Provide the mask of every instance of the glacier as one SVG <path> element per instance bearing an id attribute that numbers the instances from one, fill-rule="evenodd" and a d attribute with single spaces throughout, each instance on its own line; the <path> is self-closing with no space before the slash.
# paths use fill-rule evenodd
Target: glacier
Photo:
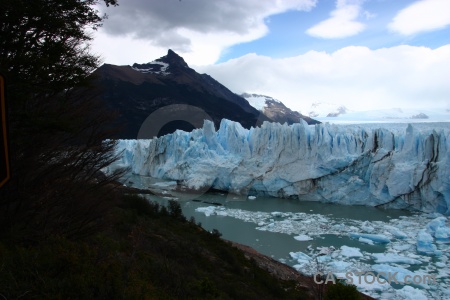
<path id="1" fill-rule="evenodd" d="M 342 126 L 325 123 L 311 126 L 302 121 L 292 125 L 264 122 L 260 127 L 245 129 L 238 123 L 224 119 L 217 131 L 212 122 L 205 120 L 203 127 L 189 132 L 180 131 L 150 140 L 118 140 L 116 150 L 121 156 L 120 165 L 130 167 L 132 173 L 180 182 L 192 189 L 203 189 L 214 188 L 238 194 L 254 196 L 263 195 L 285 198 L 296 198 L 340 204 L 377 206 L 393 208 L 406 208 L 450 215 L 450 134 L 448 130 L 420 130 L 410 124 L 404 131 L 389 130 L 385 128 L 367 129 L 356 126 Z"/>

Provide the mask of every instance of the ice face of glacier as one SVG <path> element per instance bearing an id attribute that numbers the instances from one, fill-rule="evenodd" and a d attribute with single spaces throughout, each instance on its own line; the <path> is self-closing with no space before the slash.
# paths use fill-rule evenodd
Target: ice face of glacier
<path id="1" fill-rule="evenodd" d="M 187 186 L 195 189 L 212 187 L 240 194 L 259 194 L 291 198 L 306 195 L 308 199 L 334 203 L 392 207 L 397 208 L 412 208 L 424 211 L 450 214 L 450 137 L 448 132 L 431 130 L 422 132 L 410 125 L 401 133 L 384 129 L 367 129 L 324 124 L 309 126 L 304 122 L 291 125 L 265 122 L 260 128 L 245 129 L 238 123 L 223 119 L 217 132 L 212 122 L 205 121 L 204 126 L 189 133 L 181 131 L 152 140 L 119 140 L 116 151 L 122 151 L 122 164 L 130 166 L 133 173 L 160 178 L 183 181 Z"/>

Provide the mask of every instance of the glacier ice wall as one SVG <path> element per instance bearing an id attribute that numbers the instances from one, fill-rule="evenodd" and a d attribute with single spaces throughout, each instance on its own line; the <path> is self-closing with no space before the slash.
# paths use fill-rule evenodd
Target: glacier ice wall
<path id="1" fill-rule="evenodd" d="M 117 152 L 123 151 L 121 163 L 131 167 L 132 173 L 155 177 L 182 181 L 191 188 L 198 189 L 211 187 L 241 194 L 263 194 L 277 197 L 296 198 L 301 195 L 308 199 L 334 203 L 418 209 L 424 211 L 450 214 L 450 136 L 448 132 L 431 130 L 420 131 L 409 124 L 405 132 L 398 133 L 384 129 L 366 130 L 362 128 L 320 124 L 313 127 L 303 123 L 290 125 L 266 122 L 259 128 L 245 129 L 238 123 L 223 119 L 217 132 L 211 122 L 205 121 L 204 126 L 189 133 L 181 131 L 152 140 L 118 140 Z"/>

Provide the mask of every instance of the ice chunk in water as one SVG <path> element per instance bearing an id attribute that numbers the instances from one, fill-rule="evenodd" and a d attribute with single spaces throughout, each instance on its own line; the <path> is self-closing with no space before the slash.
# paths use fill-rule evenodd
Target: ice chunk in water
<path id="1" fill-rule="evenodd" d="M 388 253 L 387 254 L 381 253 L 376 253 L 371 256 L 374 257 L 376 263 L 395 263 L 414 264 L 421 264 L 422 262 L 418 260 L 404 256 Z"/>
<path id="2" fill-rule="evenodd" d="M 343 261 L 332 261 L 327 264 L 328 268 L 329 268 L 334 272 L 342 272 L 347 270 L 350 265 L 351 267 L 351 263 Z"/>
<path id="3" fill-rule="evenodd" d="M 392 281 L 392 283 L 398 283 L 400 284 L 405 283 L 405 278 L 407 276 L 406 280 L 408 280 L 408 278 L 413 278 L 415 274 L 411 271 L 407 269 L 404 268 L 391 266 L 387 264 L 374 264 L 373 266 L 372 264 L 372 269 L 378 273 L 381 273 L 381 276 L 386 279 Z"/>
<path id="4" fill-rule="evenodd" d="M 428 223 L 426 227 L 428 232 L 434 235 L 434 234 L 438 228 L 443 227 L 445 227 L 446 219 L 445 217 L 437 217 Z"/>
<path id="5" fill-rule="evenodd" d="M 206 217 L 207 216 L 208 217 L 214 214 L 216 209 L 216 207 L 214 206 L 210 206 L 206 207 L 199 207 L 194 210 L 197 212 L 204 213 Z"/>
<path id="6" fill-rule="evenodd" d="M 432 255 L 440 255 L 443 253 L 437 249 L 436 245 L 433 244 L 433 238 L 426 230 L 422 230 L 418 233 L 417 240 L 417 252 L 421 254 Z"/>
<path id="7" fill-rule="evenodd" d="M 390 241 L 390 240 L 387 236 L 380 234 L 375 234 L 357 233 L 350 233 L 350 237 L 357 239 L 362 238 L 369 239 L 376 243 L 383 243 L 381 244 L 389 243 Z"/>
<path id="8" fill-rule="evenodd" d="M 404 239 L 408 238 L 408 235 L 404 232 L 397 228 L 393 226 L 387 225 L 385 225 L 384 228 L 388 230 L 395 238 L 400 239 Z"/>
<path id="9" fill-rule="evenodd" d="M 436 238 L 437 242 L 446 243 L 446 242 L 450 242 L 450 228 L 446 226 L 445 226 L 447 219 L 444 217 L 438 217 L 429 222 L 426 227 L 427 232 L 429 233 Z"/>
<path id="10" fill-rule="evenodd" d="M 404 287 L 396 292 L 396 295 L 404 297 L 403 299 L 423 300 L 427 300 L 429 298 L 424 294 L 423 290 L 416 288 L 407 285 L 407 286 Z"/>
<path id="11" fill-rule="evenodd" d="M 307 235 L 300 235 L 296 236 L 293 238 L 299 241 L 306 241 L 313 240 L 313 238 L 312 238 Z"/>
<path id="12" fill-rule="evenodd" d="M 297 260 L 300 261 L 307 261 L 307 262 L 311 261 L 312 258 L 308 255 L 300 251 L 301 252 L 291 252 L 289 253 L 292 258 Z"/>
<path id="13" fill-rule="evenodd" d="M 365 243 L 370 245 L 374 245 L 374 242 L 372 240 L 365 238 L 361 237 L 357 240 L 360 242 Z"/>
<path id="14" fill-rule="evenodd" d="M 363 257 L 363 255 L 360 251 L 360 249 L 355 247 L 341 246 L 341 250 L 340 254 L 347 257 Z"/>

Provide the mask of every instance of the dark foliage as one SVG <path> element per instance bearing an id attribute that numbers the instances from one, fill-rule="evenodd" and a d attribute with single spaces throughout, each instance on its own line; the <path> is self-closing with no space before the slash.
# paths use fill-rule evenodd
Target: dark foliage
<path id="1" fill-rule="evenodd" d="M 168 209 L 169 215 L 173 217 L 182 221 L 186 221 L 186 219 L 183 214 L 182 211 L 180 204 L 176 201 L 172 200 L 169 200 L 168 205 Z"/>
<path id="2" fill-rule="evenodd" d="M 46 93 L 53 91 L 59 91 L 76 86 L 82 82 L 89 73 L 96 69 L 99 62 L 97 57 L 90 54 L 87 42 L 92 39 L 85 29 L 96 29 L 101 25 L 103 17 L 98 15 L 94 5 L 103 1 L 108 5 L 117 5 L 117 0 L 36 0 L 32 1 L 24 0 L 2 0 L 1 6 L 0 31 L 0 65 L 6 72 L 10 80 L 14 81 L 16 85 L 31 85 L 35 88 L 35 92 L 40 91 Z"/>
<path id="3" fill-rule="evenodd" d="M 303 292 L 297 290 L 295 282 L 279 281 L 266 272 L 257 267 L 256 263 L 245 258 L 242 252 L 191 222 L 187 222 L 174 215 L 167 214 L 161 206 L 134 195 L 124 197 L 110 215 L 111 225 L 109 229 L 89 238 L 75 242 L 62 237 L 49 238 L 47 242 L 28 247 L 0 243 L 0 264 L 2 268 L 0 275 L 0 295 L 8 299 L 15 299 L 22 296 L 27 299 L 275 299 L 304 299 Z"/>
<path id="4" fill-rule="evenodd" d="M 342 281 L 337 281 L 336 284 L 327 285 L 327 290 L 325 295 L 325 299 L 328 300 L 355 300 L 362 299 L 360 294 L 357 290 L 356 286 L 352 285 L 347 285 L 341 282 Z"/>
<path id="5" fill-rule="evenodd" d="M 12 178 L 0 191 L 0 237 L 34 243 L 56 234 L 72 238 L 80 238 L 90 234 L 103 224 L 104 216 L 113 198 L 106 192 L 114 187 L 111 183 L 121 174 L 103 175 L 100 170 L 116 160 L 113 141 L 102 142 L 111 134 L 104 130 L 104 123 L 110 123 L 114 115 L 107 112 L 94 100 L 93 93 L 87 85 L 87 78 L 98 65 L 99 58 L 89 53 L 87 43 L 92 39 L 85 30 L 99 28 L 104 17 L 98 15 L 93 5 L 103 1 L 95 0 L 37 0 L 33 1 L 17 0 L 6 0 L 1 2 L 0 33 L 0 67 L 7 79 L 10 150 Z M 116 0 L 104 0 L 107 5 L 116 5 Z"/>

